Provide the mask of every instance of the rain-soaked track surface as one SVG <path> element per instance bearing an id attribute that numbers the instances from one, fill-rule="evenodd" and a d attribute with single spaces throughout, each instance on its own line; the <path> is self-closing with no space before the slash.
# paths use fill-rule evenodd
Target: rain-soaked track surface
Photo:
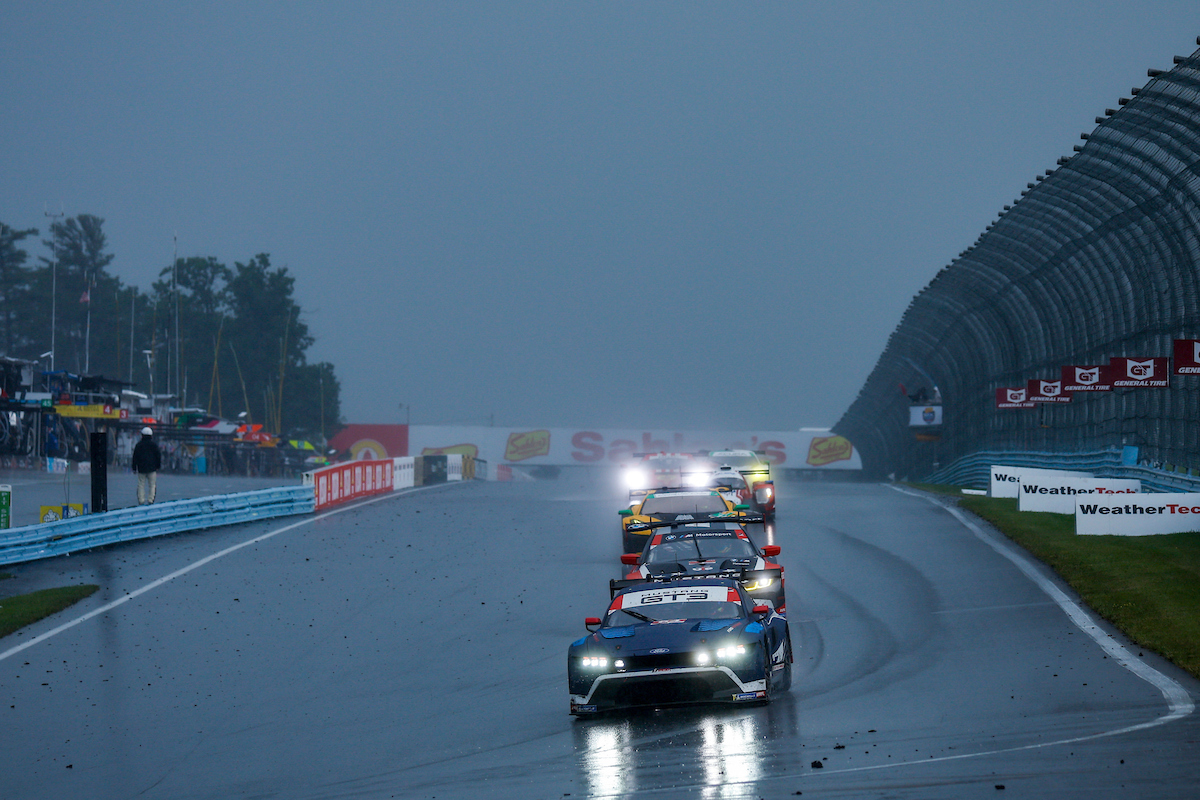
<path id="1" fill-rule="evenodd" d="M 102 591 L 67 612 L 0 642 L 0 789 L 1 798 L 548 798 L 602 796 L 989 798 L 1195 797 L 1200 780 L 1200 715 L 1188 712 L 1198 684 L 1148 655 L 1154 685 L 1117 663 L 1030 578 L 940 506 L 880 485 L 784 484 L 773 541 L 782 545 L 797 666 L 794 689 L 764 708 L 670 710 L 575 722 L 566 715 L 565 650 L 607 602 L 606 580 L 618 572 L 617 494 L 586 474 L 557 482 L 453 485 L 391 497 L 307 523 L 204 564 L 93 618 L 9 656 L 12 647 L 230 546 L 294 524 L 301 518 L 171 537 L 13 568 L 5 593 L 79 580 L 100 583 Z M 1178 686 L 1175 720 L 1162 690 Z"/>

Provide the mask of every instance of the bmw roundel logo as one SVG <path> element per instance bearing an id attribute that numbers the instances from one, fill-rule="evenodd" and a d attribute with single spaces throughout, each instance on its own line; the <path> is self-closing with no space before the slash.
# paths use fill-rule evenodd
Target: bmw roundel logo
<path id="1" fill-rule="evenodd" d="M 657 648 L 649 651 L 651 655 L 652 654 L 664 654 L 669 652 L 669 648 Z"/>

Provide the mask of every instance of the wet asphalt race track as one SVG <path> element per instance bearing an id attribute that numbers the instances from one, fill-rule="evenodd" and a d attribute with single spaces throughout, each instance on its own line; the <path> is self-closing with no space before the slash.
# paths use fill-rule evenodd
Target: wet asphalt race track
<path id="1" fill-rule="evenodd" d="M 565 651 L 607 603 L 607 579 L 617 574 L 619 494 L 586 474 L 548 482 L 451 485 L 392 496 L 315 520 L 298 518 L 171 537 L 9 569 L 18 577 L 0 585 L 9 594 L 76 581 L 97 582 L 102 590 L 65 613 L 0 641 L 0 798 L 520 798 L 605 797 L 1090 798 L 1182 798 L 1200 795 L 1200 723 L 1192 709 L 1198 682 L 1071 617 L 1037 581 L 1056 592 L 1040 567 L 1027 574 L 979 533 L 930 500 L 876 484 L 783 484 L 774 539 L 787 570 L 790 624 L 797 649 L 794 689 L 766 707 L 668 709 L 575 722 L 566 714 Z M 16 652 L 12 649 L 147 586 L 146 592 Z M 214 554 L 277 530 L 282 532 L 177 573 Z"/>

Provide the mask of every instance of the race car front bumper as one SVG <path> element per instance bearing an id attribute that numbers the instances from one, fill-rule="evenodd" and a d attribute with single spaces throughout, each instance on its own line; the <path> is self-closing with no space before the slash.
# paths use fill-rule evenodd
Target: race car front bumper
<path id="1" fill-rule="evenodd" d="M 615 709 L 700 703 L 727 703 L 760 702 L 767 699 L 766 679 L 742 681 L 730 667 L 720 665 L 705 667 L 682 667 L 599 675 L 586 695 L 571 694 L 570 699 L 570 715 L 586 715 Z"/>

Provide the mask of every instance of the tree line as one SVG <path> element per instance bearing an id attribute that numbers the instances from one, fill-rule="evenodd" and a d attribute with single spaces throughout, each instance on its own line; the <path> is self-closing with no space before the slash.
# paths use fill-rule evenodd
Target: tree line
<path id="1" fill-rule="evenodd" d="M 39 255 L 32 261 L 27 247 L 38 244 L 38 228 L 16 229 L 0 221 L 0 351 L 9 357 L 38 361 L 38 369 L 50 369 L 49 351 L 54 351 L 53 368 L 127 382 L 143 393 L 175 394 L 183 404 L 232 420 L 242 413 L 271 432 L 313 439 L 331 435 L 340 425 L 340 386 L 330 362 L 309 363 L 305 353 L 314 342 L 293 295 L 295 279 L 285 267 L 273 267 L 264 252 L 229 267 L 213 257 L 177 258 L 146 291 L 124 283 L 108 270 L 114 256 L 108 250 L 102 218 L 84 214 L 51 221 Z"/>

